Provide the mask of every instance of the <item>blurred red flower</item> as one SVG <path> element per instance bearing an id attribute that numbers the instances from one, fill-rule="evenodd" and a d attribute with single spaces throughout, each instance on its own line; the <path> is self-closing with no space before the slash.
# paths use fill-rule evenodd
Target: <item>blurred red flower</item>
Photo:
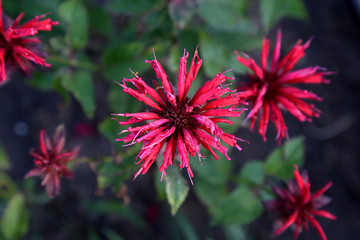
<path id="1" fill-rule="evenodd" d="M 278 31 L 275 47 L 271 60 L 271 67 L 267 63 L 269 52 L 269 39 L 264 38 L 263 41 L 261 56 L 261 66 L 257 65 L 253 59 L 244 54 L 245 57 L 240 56 L 236 50 L 237 60 L 253 72 L 247 74 L 250 81 L 238 89 L 245 92 L 244 95 L 246 101 L 252 102 L 252 107 L 246 119 L 251 119 L 251 128 L 252 130 L 258 117 L 260 118 L 258 126 L 258 133 L 262 136 L 264 141 L 266 141 L 266 133 L 270 117 L 275 126 L 277 133 L 277 138 L 279 145 L 284 137 L 288 137 L 287 127 L 282 114 L 283 109 L 287 110 L 300 121 L 311 121 L 311 117 L 319 117 L 321 112 L 311 104 L 302 100 L 305 99 L 320 101 L 323 99 L 313 93 L 306 90 L 303 90 L 291 85 L 296 84 L 314 84 L 327 83 L 331 82 L 323 77 L 333 73 L 326 71 L 317 71 L 322 69 L 318 66 L 310 67 L 298 70 L 292 70 L 294 66 L 305 54 L 305 49 L 309 47 L 311 39 L 304 44 L 301 44 L 301 40 L 298 41 L 284 58 L 280 59 L 281 39 L 281 31 Z"/>
<path id="2" fill-rule="evenodd" d="M 50 67 L 40 55 L 44 54 L 37 48 L 37 44 L 41 44 L 41 40 L 37 37 L 33 37 L 40 31 L 50 31 L 53 25 L 57 25 L 60 23 L 51 21 L 49 18 L 43 19 L 47 14 L 37 16 L 33 19 L 19 26 L 20 20 L 24 17 L 25 13 L 20 13 L 14 21 L 5 15 L 2 8 L 2 0 L 0 0 L 0 84 L 7 80 L 6 69 L 9 66 L 13 67 L 18 66 L 26 73 L 31 73 L 33 66 L 28 62 L 30 61 L 43 66 Z"/>
<path id="3" fill-rule="evenodd" d="M 45 130 L 41 130 L 40 135 L 40 149 L 33 149 L 29 154 L 34 157 L 35 168 L 31 170 L 26 174 L 25 178 L 36 176 L 40 176 L 44 177 L 41 184 L 46 187 L 46 192 L 49 197 L 54 197 L 59 193 L 60 187 L 60 178 L 61 176 L 69 178 L 73 178 L 73 172 L 69 170 L 66 164 L 77 156 L 80 149 L 79 147 L 74 148 L 73 150 L 63 151 L 65 142 L 65 133 L 63 125 L 60 125 L 55 131 L 53 135 L 52 139 L 49 139 L 45 132 Z"/>
<path id="4" fill-rule="evenodd" d="M 134 128 L 130 127 L 121 133 L 128 132 L 127 136 L 115 140 L 133 144 L 143 142 L 142 147 L 137 157 L 141 160 L 137 163 L 143 162 L 139 171 L 135 175 L 135 179 L 140 173 L 145 174 L 154 162 L 164 145 L 164 159 L 160 169 L 163 175 L 166 175 L 165 171 L 168 166 L 173 164 L 176 151 L 179 156 L 179 167 L 187 169 L 190 180 L 194 176 L 189 164 L 189 156 L 198 155 L 199 159 L 205 157 L 200 152 L 200 144 L 208 150 L 217 160 L 218 158 L 213 148 L 226 156 L 230 160 L 227 154 L 228 149 L 220 141 L 241 150 L 236 141 L 243 140 L 230 134 L 224 133 L 217 123 L 234 124 L 229 120 L 222 117 L 238 117 L 244 109 L 234 108 L 240 102 L 240 93 L 231 90 L 225 85 L 221 85 L 228 79 L 232 79 L 220 73 L 212 80 L 207 82 L 199 88 L 192 98 L 186 96 L 202 64 L 196 49 L 188 74 L 186 68 L 187 60 L 189 53 L 184 51 L 184 56 L 180 60 L 177 89 L 172 86 L 166 73 L 156 58 L 152 61 L 144 61 L 151 64 L 157 76 L 161 81 L 162 86 L 158 86 L 154 80 L 155 89 L 147 85 L 141 78 L 136 75 L 131 79 L 124 79 L 122 83 L 123 91 L 148 105 L 150 108 L 149 112 L 114 114 L 118 116 L 133 117 L 125 122 L 119 121 L 120 125 L 124 125 L 152 120 L 145 124 Z M 133 84 L 136 90 L 126 86 L 127 82 Z"/>
<path id="5" fill-rule="evenodd" d="M 319 209 L 328 204 L 332 200 L 322 194 L 331 187 L 332 183 L 328 182 L 324 187 L 312 194 L 310 192 L 310 183 L 306 172 L 301 176 L 296 165 L 295 166 L 295 173 L 294 171 L 295 181 L 289 181 L 286 188 L 280 188 L 276 186 L 272 186 L 276 199 L 264 202 L 264 204 L 268 210 L 276 212 L 280 214 L 280 219 L 275 226 L 281 226 L 275 230 L 274 235 L 278 235 L 294 224 L 295 229 L 294 238 L 295 240 L 301 232 L 303 225 L 306 231 L 308 230 L 308 222 L 312 225 L 321 237 L 322 240 L 327 240 L 326 236 L 319 222 L 313 216 L 319 216 L 331 219 L 335 221 L 337 217 L 325 210 L 321 210 Z"/>

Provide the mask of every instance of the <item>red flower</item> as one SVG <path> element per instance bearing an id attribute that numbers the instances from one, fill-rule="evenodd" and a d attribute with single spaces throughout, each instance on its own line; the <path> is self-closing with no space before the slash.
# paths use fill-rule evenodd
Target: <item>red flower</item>
<path id="1" fill-rule="evenodd" d="M 122 85 L 123 91 L 149 106 L 149 112 L 114 114 L 120 116 L 133 117 L 125 122 L 118 121 L 122 125 L 151 120 L 143 125 L 134 128 L 130 127 L 121 133 L 128 132 L 127 136 L 115 140 L 133 144 L 143 142 L 142 148 L 137 156 L 142 164 L 141 168 L 135 175 L 134 180 L 140 173 L 145 174 L 158 156 L 163 146 L 165 147 L 161 153 L 164 157 L 160 170 L 166 176 L 165 170 L 168 166 L 173 164 L 176 151 L 179 156 L 179 167 L 187 169 L 190 180 L 194 176 L 189 164 L 189 156 L 205 157 L 200 152 L 200 144 L 208 150 L 217 160 L 218 158 L 213 148 L 226 156 L 230 160 L 227 154 L 228 149 L 223 145 L 222 141 L 241 150 L 237 143 L 240 139 L 230 134 L 224 133 L 217 123 L 234 124 L 229 120 L 222 117 L 239 117 L 243 109 L 234 108 L 240 101 L 240 94 L 230 90 L 226 85 L 221 85 L 228 79 L 232 79 L 220 73 L 212 80 L 205 83 L 191 98 L 187 96 L 189 89 L 201 66 L 202 62 L 196 50 L 189 70 L 186 74 L 187 51 L 180 60 L 177 89 L 172 86 L 166 73 L 156 58 L 152 61 L 144 61 L 151 64 L 157 76 L 161 81 L 162 86 L 158 86 L 154 80 L 155 90 L 147 85 L 141 78 L 136 75 L 131 79 L 124 79 Z M 135 86 L 135 90 L 125 85 L 129 82 Z"/>
<path id="2" fill-rule="evenodd" d="M 304 225 L 306 232 L 308 229 L 308 222 L 312 225 L 321 237 L 322 240 L 326 240 L 327 239 L 319 222 L 313 216 L 319 216 L 331 219 L 336 220 L 335 216 L 325 210 L 321 210 L 319 209 L 328 204 L 332 200 L 322 194 L 331 187 L 332 183 L 328 182 L 325 186 L 311 195 L 310 190 L 310 185 L 307 173 L 301 176 L 296 165 L 294 174 L 296 182 L 292 181 L 288 182 L 287 188 L 282 189 L 272 185 L 276 200 L 265 201 L 265 205 L 269 210 L 277 212 L 281 215 L 279 221 L 281 226 L 275 230 L 274 235 L 278 235 L 293 224 L 295 225 L 294 239 L 296 239 Z"/>
<path id="3" fill-rule="evenodd" d="M 59 193 L 60 185 L 60 177 L 63 176 L 69 178 L 73 178 L 73 172 L 69 170 L 66 164 L 70 161 L 76 157 L 79 151 L 79 146 L 70 151 L 63 151 L 64 146 L 65 142 L 65 132 L 63 127 L 61 124 L 55 131 L 51 140 L 48 137 L 45 133 L 45 130 L 41 130 L 40 135 L 40 149 L 33 149 L 29 154 L 34 157 L 35 168 L 31 170 L 26 174 L 25 178 L 36 176 L 44 176 L 43 180 L 41 184 L 46 186 L 46 192 L 49 197 L 54 197 Z"/>
<path id="4" fill-rule="evenodd" d="M 258 131 L 265 141 L 267 128 L 270 116 L 275 125 L 277 132 L 277 137 L 279 145 L 284 137 L 288 137 L 287 127 L 282 114 L 282 109 L 286 109 L 300 121 L 311 121 L 311 117 L 319 117 L 321 112 L 312 105 L 302 100 L 305 99 L 320 101 L 323 99 L 313 93 L 306 90 L 303 90 L 291 85 L 300 83 L 307 84 L 311 84 L 329 83 L 330 81 L 324 78 L 324 75 L 328 75 L 332 72 L 324 71 L 317 71 L 322 69 L 318 66 L 310 67 L 298 70 L 292 70 L 294 66 L 305 54 L 305 49 L 309 47 L 311 39 L 302 45 L 300 40 L 296 43 L 285 57 L 280 60 L 281 37 L 281 31 L 278 31 L 275 48 L 271 60 L 271 66 L 268 67 L 267 61 L 269 53 L 269 39 L 263 39 L 263 48 L 261 54 L 261 66 L 257 65 L 254 60 L 247 56 L 243 57 L 237 53 L 237 60 L 252 71 L 254 73 L 246 75 L 251 81 L 239 89 L 244 92 L 245 100 L 252 102 L 252 107 L 247 117 L 251 119 L 251 128 L 252 130 L 259 115 L 260 119 L 258 126 Z"/>
<path id="5" fill-rule="evenodd" d="M 42 43 L 40 39 L 34 36 L 40 31 L 50 31 L 53 25 L 58 25 L 58 22 L 53 22 L 48 18 L 41 20 L 43 18 L 48 14 L 37 16 L 33 19 L 20 26 L 19 25 L 20 20 L 24 17 L 25 13 L 20 13 L 17 18 L 13 21 L 3 14 L 2 5 L 2 0 L 0 0 L 0 84 L 4 82 L 7 78 L 5 69 L 7 65 L 14 66 L 19 66 L 25 72 L 31 72 L 33 66 L 28 62 L 31 61 L 43 66 L 50 67 L 50 64 L 46 63 L 44 58 L 40 57 L 37 53 L 36 44 Z"/>

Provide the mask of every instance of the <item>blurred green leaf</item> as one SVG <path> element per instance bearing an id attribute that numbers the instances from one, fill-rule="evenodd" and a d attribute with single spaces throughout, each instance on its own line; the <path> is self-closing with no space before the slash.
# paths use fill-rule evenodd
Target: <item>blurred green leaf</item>
<path id="1" fill-rule="evenodd" d="M 90 8 L 88 12 L 89 16 L 89 25 L 95 30 L 109 37 L 113 35 L 115 32 L 115 26 L 110 14 L 109 14 L 101 5 Z"/>
<path id="2" fill-rule="evenodd" d="M 242 227 L 238 225 L 225 225 L 224 228 L 224 232 L 227 240 L 247 240 L 245 233 Z"/>
<path id="3" fill-rule="evenodd" d="M 175 221 L 178 228 L 179 228 L 179 232 L 183 235 L 185 239 L 190 240 L 197 240 L 199 239 L 194 228 L 189 220 L 183 213 L 179 212 L 175 217 Z"/>
<path id="4" fill-rule="evenodd" d="M 177 26 L 181 29 L 182 29 L 188 24 L 195 12 L 196 6 L 195 2 L 191 1 L 170 1 L 168 7 L 169 12 L 170 16 L 175 24 Z"/>
<path id="5" fill-rule="evenodd" d="M 122 126 L 114 120 L 110 118 L 105 118 L 98 126 L 99 132 L 106 138 L 111 142 L 113 142 L 117 136 L 117 133 L 120 133 L 126 127 Z"/>
<path id="6" fill-rule="evenodd" d="M 87 11 L 83 3 L 79 0 L 67 0 L 61 4 L 59 8 L 59 12 L 60 16 L 64 19 L 67 25 L 67 37 L 73 49 L 79 50 L 85 47 L 87 43 L 88 35 L 88 20 Z"/>
<path id="7" fill-rule="evenodd" d="M 229 195 L 224 200 L 220 205 L 218 215 L 214 219 L 214 223 L 219 224 L 245 224 L 249 223 L 255 219 L 260 216 L 263 211 L 263 206 L 260 200 L 253 191 L 252 191 L 247 187 L 243 185 L 239 187 L 235 190 Z"/>
<path id="8" fill-rule="evenodd" d="M 257 185 L 261 185 L 263 182 L 265 178 L 265 173 L 264 168 L 265 170 L 264 163 L 261 161 L 256 160 L 252 160 L 248 162 L 243 166 L 239 175 L 239 179 L 241 182 L 253 184 Z"/>
<path id="9" fill-rule="evenodd" d="M 287 179 L 293 178 L 294 165 L 298 165 L 300 169 L 302 165 L 304 160 L 305 153 L 304 138 L 303 136 L 298 136 L 300 137 L 293 138 L 288 141 L 286 141 L 282 147 L 279 147 L 273 150 L 267 158 L 265 164 L 265 170 L 267 174 L 278 176 L 284 180 L 289 180 Z"/>
<path id="10" fill-rule="evenodd" d="M 30 1 L 21 1 L 17 1 L 19 6 L 21 10 L 22 11 L 25 12 L 27 17 L 31 19 L 37 15 L 41 15 L 45 13 L 50 13 L 52 14 L 47 17 L 49 17 L 53 20 L 58 18 L 57 14 L 57 10 L 59 6 L 60 0 L 45 1 L 41 0 L 34 0 Z M 17 2 L 13 0 L 11 1 L 6 1 L 6 5 L 10 2 Z"/>
<path id="11" fill-rule="evenodd" d="M 113 113 L 131 113 L 138 112 L 140 111 L 142 107 L 144 107 L 143 103 L 139 101 L 135 98 L 123 92 L 123 88 L 116 83 L 114 82 L 115 83 L 111 83 L 110 88 L 108 95 L 108 99 L 110 104 L 110 108 Z M 128 126 L 124 126 L 125 129 Z M 127 118 L 123 118 L 121 119 L 125 119 Z"/>
<path id="12" fill-rule="evenodd" d="M 51 90 L 53 89 L 54 81 L 53 73 L 49 72 L 34 72 L 32 78 L 33 79 L 28 79 L 27 82 L 30 85 L 46 91 Z"/>
<path id="13" fill-rule="evenodd" d="M 157 194 L 157 199 L 161 201 L 166 199 L 166 191 L 165 184 L 162 180 L 161 182 L 161 174 L 163 174 L 159 171 L 156 171 L 155 176 L 155 186 Z"/>
<path id="14" fill-rule="evenodd" d="M 199 32 L 200 43 L 199 47 L 201 56 L 204 62 L 204 69 L 207 76 L 211 77 L 215 77 L 219 73 L 229 69 L 229 61 L 228 61 L 230 57 L 229 53 L 226 48 L 217 41 L 210 35 L 204 31 Z"/>
<path id="15" fill-rule="evenodd" d="M 180 171 L 177 167 L 173 166 L 170 166 L 167 170 L 167 175 L 165 176 L 166 190 L 168 201 L 171 207 L 171 214 L 174 216 L 182 204 L 185 200 L 189 190 L 189 188 L 184 178 L 181 176 Z"/>
<path id="16" fill-rule="evenodd" d="M 260 14 L 263 26 L 265 31 L 268 32 L 272 26 L 283 17 L 291 17 L 301 19 L 307 19 L 307 12 L 304 4 L 302 0 L 270 0 L 272 1 L 266 0 L 260 0 Z"/>
<path id="17" fill-rule="evenodd" d="M 75 97 L 80 103 L 86 115 L 90 118 L 92 118 L 94 114 L 95 110 L 95 100 L 93 84 L 91 72 L 79 70 L 80 71 L 75 71 L 73 75 L 73 93 Z"/>
<path id="18" fill-rule="evenodd" d="M 108 227 L 105 227 L 103 231 L 104 231 L 104 235 L 108 238 L 106 239 L 117 240 L 124 240 L 124 238 L 122 237 L 117 233 L 113 230 Z"/>
<path id="19" fill-rule="evenodd" d="M 0 199 L 7 199 L 11 197 L 17 190 L 16 184 L 13 181 L 9 176 L 8 174 L 2 171 L 0 171 Z"/>
<path id="20" fill-rule="evenodd" d="M 3 216 L 1 222 L 2 231 L 6 239 L 19 239 L 27 233 L 29 229 L 29 225 L 28 212 L 25 206 L 25 200 L 24 196 L 20 193 L 16 193 L 8 202 Z"/>
<path id="21" fill-rule="evenodd" d="M 10 170 L 11 166 L 9 162 L 9 160 L 7 155 L 4 149 L 0 143 L 0 169 L 5 170 Z"/>
<path id="22" fill-rule="evenodd" d="M 145 230 L 148 226 L 144 219 L 140 216 L 129 206 L 124 205 L 119 202 L 119 200 L 97 199 L 95 200 L 89 200 L 85 202 L 83 206 L 84 206 L 87 212 L 97 215 L 106 215 L 113 214 L 118 216 L 124 218 L 128 219 L 134 224 L 141 230 Z"/>
<path id="23" fill-rule="evenodd" d="M 130 1 L 126 0 L 109 0 L 107 4 L 107 8 L 118 13 L 121 13 L 133 15 L 139 15 L 152 10 L 156 8 L 158 8 L 165 4 L 165 0 L 134 0 Z"/>

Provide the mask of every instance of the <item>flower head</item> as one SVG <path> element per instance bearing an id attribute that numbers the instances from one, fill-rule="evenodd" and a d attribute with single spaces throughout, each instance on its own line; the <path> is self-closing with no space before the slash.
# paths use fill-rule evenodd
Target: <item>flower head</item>
<path id="1" fill-rule="evenodd" d="M 43 66 L 50 67 L 50 65 L 45 62 L 45 59 L 38 55 L 42 53 L 36 48 L 36 44 L 42 43 L 40 39 L 34 36 L 40 31 L 50 31 L 53 25 L 58 25 L 58 21 L 54 22 L 49 18 L 43 19 L 47 14 L 45 14 L 38 16 L 22 25 L 19 25 L 20 21 L 24 16 L 24 13 L 20 13 L 17 18 L 13 21 L 3 13 L 2 4 L 2 0 L 0 0 L 0 84 L 4 82 L 7 78 L 5 69 L 9 66 L 13 67 L 18 66 L 25 72 L 27 73 L 32 71 L 32 65 L 28 62 L 30 61 Z"/>
<path id="2" fill-rule="evenodd" d="M 69 178 L 73 177 L 73 172 L 69 170 L 66 164 L 70 161 L 76 157 L 79 151 L 79 147 L 76 147 L 75 149 L 67 151 L 63 151 L 65 142 L 65 133 L 64 128 L 61 124 L 55 131 L 51 140 L 46 134 L 45 130 L 41 130 L 40 135 L 40 149 L 33 149 L 29 154 L 34 157 L 35 168 L 31 170 L 26 174 L 25 178 L 36 176 L 40 176 L 44 177 L 41 184 L 46 187 L 46 192 L 48 196 L 52 197 L 56 196 L 59 192 L 60 188 L 60 178 L 61 176 Z"/>
<path id="3" fill-rule="evenodd" d="M 266 141 L 266 133 L 270 117 L 275 126 L 279 145 L 284 137 L 288 137 L 287 127 L 282 114 L 282 109 L 287 110 L 301 122 L 310 121 L 312 117 L 319 117 L 321 112 L 311 104 L 304 101 L 303 99 L 319 101 L 323 99 L 311 92 L 297 88 L 292 84 L 314 84 L 327 83 L 331 82 L 323 77 L 332 73 L 330 72 L 321 70 L 319 66 L 310 67 L 298 70 L 292 70 L 294 66 L 305 54 L 305 49 L 309 47 L 311 39 L 304 44 L 299 40 L 292 48 L 286 56 L 280 59 L 281 37 L 281 31 L 278 31 L 275 48 L 272 55 L 271 62 L 268 67 L 269 43 L 269 39 L 264 38 L 261 55 L 261 66 L 257 65 L 254 60 L 247 56 L 243 57 L 237 53 L 237 60 L 253 72 L 247 75 L 250 82 L 239 89 L 245 92 L 244 96 L 246 101 L 252 102 L 252 107 L 246 119 L 251 119 L 251 128 L 252 130 L 258 117 L 260 118 L 258 126 L 258 133 L 262 136 L 264 141 Z"/>
<path id="4" fill-rule="evenodd" d="M 224 132 L 216 123 L 234 124 L 229 120 L 222 117 L 238 117 L 244 109 L 234 108 L 240 102 L 240 93 L 231 90 L 225 85 L 221 85 L 230 78 L 221 73 L 198 89 L 192 98 L 187 96 L 190 86 L 195 79 L 202 63 L 196 50 L 188 73 L 186 67 L 189 52 L 184 52 L 184 56 L 180 60 L 177 88 L 172 86 L 167 75 L 159 62 L 155 59 L 151 61 L 144 61 L 150 63 L 156 74 L 157 78 L 161 80 L 160 87 L 154 80 L 155 89 L 147 85 L 141 78 L 136 75 L 131 79 L 125 79 L 119 85 L 123 87 L 124 92 L 134 97 L 148 106 L 149 112 L 113 114 L 119 116 L 132 117 L 126 121 L 119 121 L 120 125 L 124 125 L 146 121 L 150 121 L 134 128 L 130 127 L 121 133 L 129 133 L 124 137 L 115 140 L 133 144 L 143 142 L 141 150 L 137 157 L 142 164 L 140 169 L 135 175 L 135 179 L 140 173 L 145 174 L 157 158 L 161 151 L 164 158 L 160 170 L 164 176 L 166 168 L 174 163 L 175 153 L 179 155 L 179 168 L 186 168 L 190 179 L 194 176 L 189 163 L 189 156 L 198 155 L 199 159 L 204 157 L 200 152 L 201 145 L 207 149 L 217 160 L 218 158 L 213 148 L 226 156 L 230 160 L 223 142 L 241 150 L 237 143 L 241 139 Z M 127 83 L 132 84 L 136 89 L 128 88 Z"/>
<path id="5" fill-rule="evenodd" d="M 312 194 L 310 192 L 310 182 L 306 173 L 301 176 L 296 165 L 294 174 L 295 178 L 295 182 L 293 181 L 288 182 L 287 187 L 282 189 L 272 185 L 276 199 L 268 201 L 264 203 L 267 208 L 272 211 L 278 212 L 280 215 L 279 223 L 280 227 L 275 230 L 274 235 L 280 234 L 292 225 L 296 226 L 295 227 L 294 239 L 296 239 L 300 233 L 303 227 L 308 231 L 308 222 L 313 226 L 320 236 L 322 240 L 327 240 L 326 236 L 321 226 L 314 216 L 319 216 L 331 219 L 332 220 L 336 220 L 335 216 L 325 210 L 321 210 L 319 209 L 328 204 L 332 200 L 322 194 L 331 187 L 332 183 L 328 182 L 324 187 Z"/>

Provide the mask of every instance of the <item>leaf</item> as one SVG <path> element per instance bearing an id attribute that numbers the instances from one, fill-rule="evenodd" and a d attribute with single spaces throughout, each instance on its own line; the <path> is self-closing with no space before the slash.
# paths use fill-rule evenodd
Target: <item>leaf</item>
<path id="1" fill-rule="evenodd" d="M 176 1 L 172 0 L 170 2 L 168 6 L 169 13 L 171 18 L 175 24 L 177 26 L 181 29 L 183 29 L 190 21 L 195 12 L 196 7 L 195 3 L 191 0 Z"/>
<path id="2" fill-rule="evenodd" d="M 118 13 L 123 13 L 133 15 L 139 15 L 152 10 L 160 7 L 164 4 L 164 0 L 130 0 L 132 1 L 124 0 L 110 0 L 106 5 L 109 10 L 114 11 Z"/>
<path id="3" fill-rule="evenodd" d="M 120 236 L 120 235 L 110 228 L 109 227 L 105 227 L 104 231 L 104 235 L 108 238 L 106 239 L 117 240 L 124 240 L 124 238 Z"/>
<path id="4" fill-rule="evenodd" d="M 142 107 L 144 107 L 143 103 L 139 101 L 135 98 L 123 92 L 123 88 L 116 83 L 114 82 L 115 83 L 111 83 L 110 88 L 108 95 L 108 99 L 110 104 L 110 110 L 114 113 L 131 113 L 138 112 L 140 111 Z M 123 118 L 121 119 L 125 119 L 127 118 Z M 123 128 L 127 128 L 126 126 Z"/>
<path id="5" fill-rule="evenodd" d="M 263 183 L 265 176 L 264 165 L 263 161 L 253 160 L 244 165 L 241 170 L 239 177 L 240 181 L 245 183 L 257 185 L 261 185 Z"/>
<path id="6" fill-rule="evenodd" d="M 284 146 L 274 149 L 271 153 L 267 158 L 265 162 L 265 172 L 268 174 L 277 176 L 283 179 L 283 180 L 287 180 L 293 177 L 294 165 L 298 165 L 300 169 L 304 160 L 305 153 L 304 138 L 303 136 L 298 136 L 300 137 L 293 138 L 288 141 L 284 143 Z"/>
<path id="7" fill-rule="evenodd" d="M 301 19 L 307 19 L 307 14 L 306 9 L 302 0 L 260 0 L 260 13 L 263 26 L 267 33 L 273 25 L 282 18 L 286 16 Z"/>
<path id="8" fill-rule="evenodd" d="M 16 184 L 13 181 L 9 176 L 9 175 L 2 171 L 0 171 L 0 199 L 7 199 L 11 197 L 17 190 Z"/>
<path id="9" fill-rule="evenodd" d="M 161 201 L 166 199 L 166 188 L 164 182 L 160 181 L 162 173 L 160 171 L 156 171 L 155 174 L 155 186 L 157 194 L 157 199 Z"/>
<path id="10" fill-rule="evenodd" d="M 3 147 L 2 146 L 1 144 L 0 146 L 0 169 L 5 170 L 10 170 L 11 167 L 11 163 L 10 165 L 8 157 Z"/>
<path id="11" fill-rule="evenodd" d="M 200 47 L 199 45 L 201 56 L 203 59 L 204 65 L 204 69 L 207 76 L 214 77 L 220 72 L 228 70 L 230 55 L 226 48 L 217 41 L 214 38 L 204 31 L 200 31 L 199 33 Z"/>
<path id="12" fill-rule="evenodd" d="M 225 226 L 224 227 L 224 232 L 227 240 L 245 240 L 247 239 L 244 231 L 242 227 L 238 225 L 227 225 Z"/>
<path id="13" fill-rule="evenodd" d="M 183 235 L 185 239 L 190 240 L 198 240 L 199 238 L 197 235 L 195 230 L 188 218 L 183 214 L 180 212 L 176 215 L 175 220 L 176 224 L 179 229 L 179 232 Z"/>
<path id="14" fill-rule="evenodd" d="M 97 6 L 91 8 L 88 12 L 89 16 L 89 24 L 92 29 L 94 29 L 100 33 L 109 37 L 113 36 L 115 32 L 114 28 L 115 30 L 114 21 L 112 21 L 111 15 L 104 8 Z"/>
<path id="15" fill-rule="evenodd" d="M 89 118 L 92 118 L 94 114 L 95 110 L 95 106 L 94 91 L 91 72 L 79 70 L 74 73 L 73 78 L 73 93 L 75 97 L 80 103 L 84 111 Z"/>
<path id="16" fill-rule="evenodd" d="M 67 0 L 60 5 L 59 9 L 59 13 L 66 23 L 67 27 L 67 37 L 73 49 L 80 50 L 86 46 L 88 38 L 88 20 L 87 11 L 85 7 L 80 0 Z"/>
<path id="17" fill-rule="evenodd" d="M 182 204 L 184 202 L 189 191 L 189 188 L 185 180 L 181 175 L 179 169 L 174 166 L 170 166 L 172 167 L 167 168 L 167 175 L 165 176 L 166 192 L 168 201 L 171 207 L 171 214 L 174 216 Z"/>
<path id="18" fill-rule="evenodd" d="M 245 224 L 249 223 L 259 217 L 263 211 L 263 206 L 259 198 L 247 187 L 243 185 L 239 187 L 235 190 L 218 206 L 220 210 L 214 220 L 214 223 L 219 224 Z"/>
<path id="19" fill-rule="evenodd" d="M 29 229 L 29 225 L 28 212 L 25 206 L 25 199 L 22 193 L 16 193 L 9 201 L 6 207 L 1 223 L 2 231 L 6 239 L 19 239 L 27 233 Z"/>
<path id="20" fill-rule="evenodd" d="M 117 136 L 117 133 L 119 133 L 123 130 L 127 128 L 125 125 L 125 127 L 121 125 L 114 120 L 109 117 L 109 118 L 104 119 L 98 126 L 98 129 L 101 134 L 107 139 L 111 142 L 113 142 Z"/>

